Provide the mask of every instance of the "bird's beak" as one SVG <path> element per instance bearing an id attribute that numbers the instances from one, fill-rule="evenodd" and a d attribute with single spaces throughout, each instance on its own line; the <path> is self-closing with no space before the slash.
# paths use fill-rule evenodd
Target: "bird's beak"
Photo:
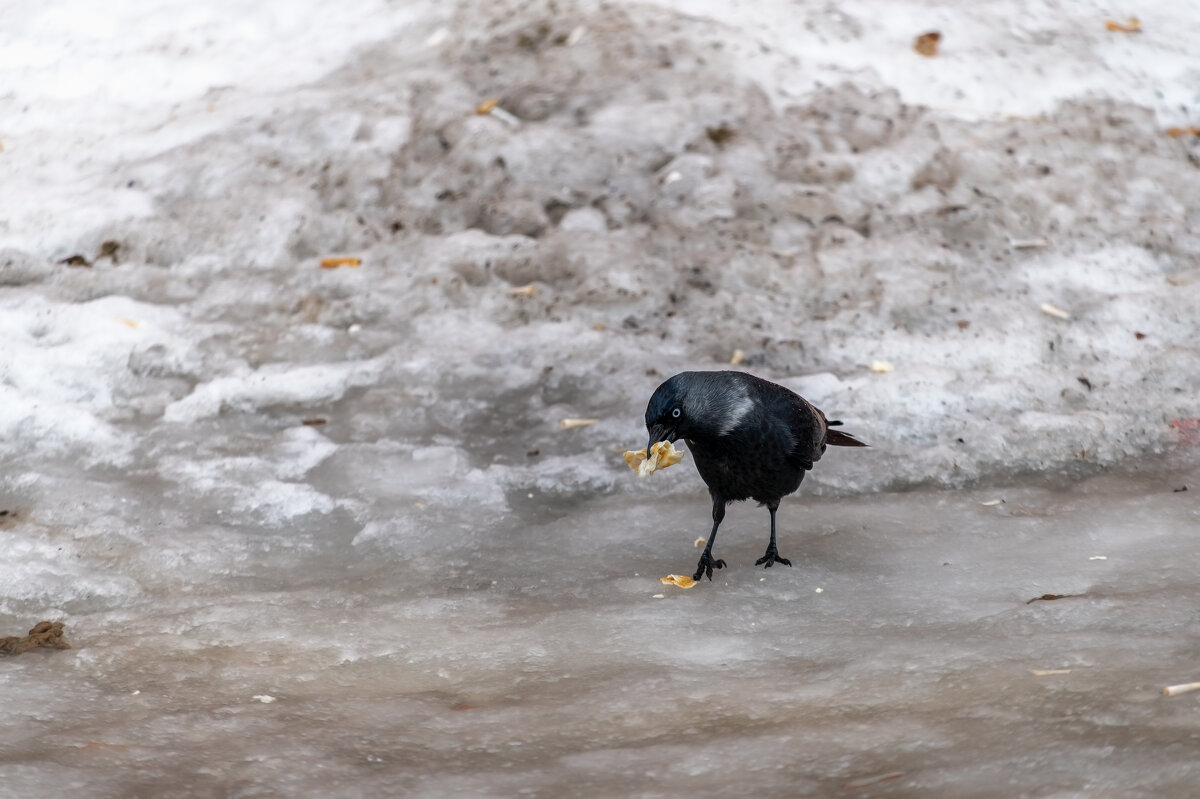
<path id="1" fill-rule="evenodd" d="M 647 458 L 649 458 L 651 447 L 656 443 L 666 440 L 673 441 L 675 438 L 675 432 L 660 424 L 655 424 L 649 428 L 649 440 L 646 451 Z"/>

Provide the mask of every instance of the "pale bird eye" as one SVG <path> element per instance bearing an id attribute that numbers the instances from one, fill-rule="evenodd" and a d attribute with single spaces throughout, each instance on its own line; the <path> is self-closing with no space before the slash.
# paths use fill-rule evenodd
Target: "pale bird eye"
<path id="1" fill-rule="evenodd" d="M 675 418 L 679 418 L 681 414 L 681 410 L 679 408 L 675 408 L 672 412 L 672 416 Z"/>

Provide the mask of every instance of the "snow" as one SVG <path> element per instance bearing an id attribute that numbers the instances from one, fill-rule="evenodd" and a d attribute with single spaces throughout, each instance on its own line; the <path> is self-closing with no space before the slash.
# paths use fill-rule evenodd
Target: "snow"
<path id="1" fill-rule="evenodd" d="M 0 683 L 10 721 L 0 739 L 0 781 L 17 796 L 86 790 L 89 796 L 724 795 L 734 790 L 795 795 L 1185 795 L 1195 783 L 1192 695 L 1164 698 L 1161 686 L 1194 680 L 1194 617 L 1200 293 L 1200 139 L 1166 131 L 1200 124 L 1200 9 L 1163 0 L 1128 10 L 1090 3 L 857 0 L 831 4 L 713 2 L 205 3 L 52 0 L 9 13 L 0 44 L 0 414 L 0 623 L 18 635 L 43 618 L 63 620 L 74 648 L 4 660 Z M 798 390 L 872 448 L 830 451 L 780 511 L 780 549 L 796 566 L 752 569 L 767 535 L 765 510 L 732 506 L 715 550 L 730 566 L 686 592 L 657 579 L 691 571 L 711 522 L 707 497 L 690 462 L 639 481 L 619 453 L 644 444 L 643 407 L 657 384 L 678 370 L 727 368 L 736 349 L 745 369 Z M 944 35 L 936 59 L 913 53 L 912 38 L 933 29 Z M 1141 34 L 1106 31 L 1136 11 Z M 562 430 L 562 418 L 599 418 L 595 425 Z M 321 259 L 346 256 L 361 264 L 322 269 Z"/>
<path id="2" fill-rule="evenodd" d="M 347 389 L 377 383 L 382 364 L 378 360 L 343 364 L 318 364 L 289 368 L 285 365 L 271 364 L 255 370 L 253 374 L 238 374 L 216 379 L 196 386 L 191 394 L 169 405 L 163 412 L 163 420 L 170 422 L 190 422 L 218 415 L 227 410 L 250 412 L 275 405 L 320 404 L 334 402 L 342 398 Z"/>

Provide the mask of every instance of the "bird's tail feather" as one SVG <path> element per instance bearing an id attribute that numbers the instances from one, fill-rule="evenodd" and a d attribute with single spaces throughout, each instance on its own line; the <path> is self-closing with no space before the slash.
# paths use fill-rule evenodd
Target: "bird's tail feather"
<path id="1" fill-rule="evenodd" d="M 853 435 L 832 429 L 827 430 L 826 441 L 828 445 L 848 447 L 868 447 L 868 445 L 854 437 Z M 831 422 L 828 424 L 840 424 L 840 422 Z"/>

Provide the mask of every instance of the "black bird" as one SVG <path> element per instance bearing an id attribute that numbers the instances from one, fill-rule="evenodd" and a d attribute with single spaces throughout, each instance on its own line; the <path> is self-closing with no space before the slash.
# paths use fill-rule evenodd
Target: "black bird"
<path id="1" fill-rule="evenodd" d="M 646 451 L 658 441 L 684 439 L 713 500 L 713 527 L 693 578 L 698 580 L 725 566 L 724 560 L 712 558 L 713 545 L 728 502 L 753 499 L 766 506 L 771 514 L 771 538 L 765 554 L 755 562 L 769 568 L 776 562 L 791 566 L 791 562 L 779 555 L 776 543 L 775 514 L 783 497 L 797 490 L 805 474 L 824 453 L 827 445 L 854 447 L 868 446 L 851 435 L 828 428 L 841 423 L 827 420 L 823 413 L 808 401 L 784 387 L 739 371 L 683 372 L 668 379 L 657 388 L 649 401 L 645 418 L 650 440 Z"/>

